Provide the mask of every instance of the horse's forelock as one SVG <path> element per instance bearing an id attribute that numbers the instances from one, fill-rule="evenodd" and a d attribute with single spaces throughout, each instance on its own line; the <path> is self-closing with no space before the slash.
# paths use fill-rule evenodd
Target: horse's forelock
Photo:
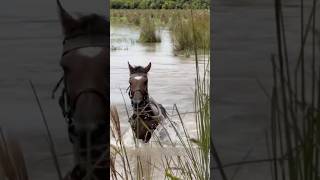
<path id="1" fill-rule="evenodd" d="M 71 19 L 73 23 L 71 26 L 69 22 L 63 23 L 63 25 L 65 36 L 72 36 L 76 34 L 80 34 L 97 35 L 106 34 L 104 35 L 109 35 L 109 30 L 108 26 L 109 22 L 106 18 L 97 14 L 91 14 L 87 15 L 80 15 L 76 18 Z M 63 19 L 62 19 L 62 20 L 66 21 Z"/>
<path id="2" fill-rule="evenodd" d="M 107 34 L 109 33 L 108 28 L 108 21 L 105 17 L 95 14 L 89 14 L 91 15 L 87 15 L 79 17 L 78 21 L 79 25 L 79 30 L 89 34 L 99 34 L 103 33 Z"/>
<path id="3" fill-rule="evenodd" d="M 140 73 L 145 73 L 145 68 L 141 66 L 136 66 L 134 67 L 133 68 L 131 74 Z"/>

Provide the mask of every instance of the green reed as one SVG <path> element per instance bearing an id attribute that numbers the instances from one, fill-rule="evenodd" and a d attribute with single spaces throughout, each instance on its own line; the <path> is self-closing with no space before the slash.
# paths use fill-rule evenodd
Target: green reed
<path id="1" fill-rule="evenodd" d="M 155 24 L 154 21 L 154 19 L 150 16 L 145 17 L 141 18 L 140 29 L 140 34 L 139 41 L 145 43 L 150 43 L 161 42 L 161 38 L 160 37 L 157 33 L 157 29 Z"/>
<path id="2" fill-rule="evenodd" d="M 156 32 L 163 28 L 169 29 L 171 36 L 174 50 L 176 54 L 182 54 L 187 56 L 194 53 L 193 47 L 195 42 L 198 50 L 204 50 L 209 51 L 210 47 L 210 14 L 209 10 L 193 10 L 193 18 L 197 20 L 193 22 L 196 25 L 192 29 L 192 22 L 190 14 L 190 10 L 130 10 L 126 10 L 111 10 L 111 23 L 121 23 L 134 25 L 139 26 L 141 30 L 140 35 L 140 40 L 143 42 L 159 42 L 161 38 L 156 36 Z M 194 34 L 196 37 L 197 41 L 194 41 Z"/>
<path id="3" fill-rule="evenodd" d="M 272 57 L 274 86 L 272 91 L 271 120 L 271 143 L 273 179 L 292 180 L 312 180 L 320 179 L 319 174 L 319 170 L 320 118 L 319 114 L 320 100 L 320 83 L 319 78 L 320 69 L 319 62 L 316 62 L 316 45 L 315 41 L 316 33 L 316 10 L 317 0 L 313 0 L 312 8 L 306 17 L 305 1 L 300 0 L 300 44 L 299 55 L 293 70 L 289 63 L 294 61 L 289 59 L 287 48 L 285 22 L 283 10 L 282 0 L 275 0 L 275 9 L 278 55 Z M 311 58 L 306 58 L 306 45 L 307 39 L 311 33 L 312 54 Z M 310 73 L 308 73 L 309 69 L 311 73 L 311 78 L 308 77 Z M 304 20 L 307 16 L 307 21 Z"/>
<path id="4" fill-rule="evenodd" d="M 205 50 L 209 51 L 210 47 L 210 18 L 209 11 L 204 10 L 202 11 L 194 11 L 192 15 L 184 14 L 187 12 L 176 12 L 170 22 L 169 27 L 172 37 L 175 52 L 194 53 L 194 46 L 199 50 Z M 196 18 L 196 21 L 191 20 Z"/>

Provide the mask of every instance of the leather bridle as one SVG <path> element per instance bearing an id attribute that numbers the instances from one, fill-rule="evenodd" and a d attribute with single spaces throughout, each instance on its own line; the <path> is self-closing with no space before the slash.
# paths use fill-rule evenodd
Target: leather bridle
<path id="1" fill-rule="evenodd" d="M 137 92 L 141 92 L 141 93 L 143 96 L 143 100 L 141 104 L 138 108 L 139 108 L 143 107 L 149 103 L 149 94 L 147 90 L 136 89 L 135 91 L 132 91 L 131 84 L 129 84 L 128 88 L 126 90 L 128 93 L 130 100 L 131 98 L 131 103 L 133 106 L 132 99 L 133 98 L 135 93 Z M 129 77 L 131 78 L 135 75 L 133 74 Z"/>
<path id="2" fill-rule="evenodd" d="M 81 95 L 88 94 L 94 94 L 100 97 L 107 106 L 108 99 L 106 94 L 100 90 L 93 88 L 86 88 L 77 92 L 74 98 L 71 98 L 70 94 L 67 87 L 68 83 L 66 81 L 65 75 L 63 75 L 58 82 L 53 90 L 52 98 L 54 98 L 55 93 L 63 82 L 64 86 L 62 90 L 61 94 L 59 98 L 59 103 L 62 113 L 68 124 L 68 130 L 71 135 L 75 136 L 76 134 L 74 131 L 74 125 L 73 118 L 76 107 L 77 102 Z M 63 42 L 63 50 L 62 57 L 74 50 L 87 47 L 109 47 L 109 41 L 106 34 L 102 34 L 91 36 L 87 34 L 78 34 L 72 36 L 66 37 Z M 72 138 L 70 136 L 70 141 L 73 142 Z"/>

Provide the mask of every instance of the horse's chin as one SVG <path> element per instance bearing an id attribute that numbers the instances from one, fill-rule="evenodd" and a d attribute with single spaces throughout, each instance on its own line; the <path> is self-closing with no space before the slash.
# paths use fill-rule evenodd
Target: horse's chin
<path id="1" fill-rule="evenodd" d="M 133 109 L 138 109 L 143 108 L 147 105 L 149 101 L 148 98 L 145 99 L 137 101 L 133 100 L 132 98 L 131 103 Z"/>
<path id="2" fill-rule="evenodd" d="M 90 157 L 92 161 L 98 161 L 102 154 L 106 151 L 107 147 L 107 114 L 106 110 L 107 108 L 102 102 L 101 98 L 92 94 L 83 94 L 78 100 L 76 108 L 74 114 L 73 122 L 74 127 L 73 132 L 69 132 L 72 138 L 73 138 L 75 154 L 78 164 L 83 168 L 88 160 L 86 154 L 90 152 Z M 86 151 L 80 151 L 81 149 Z"/>
<path id="3" fill-rule="evenodd" d="M 94 131 L 100 127 L 102 123 L 107 121 L 107 114 L 106 110 L 107 108 L 102 101 L 101 97 L 97 96 L 93 94 L 84 94 L 78 99 L 77 103 L 77 107 L 75 110 L 74 115 L 74 119 L 76 127 L 77 130 L 82 131 Z"/>
<path id="4" fill-rule="evenodd" d="M 131 102 L 132 106 L 133 109 L 142 108 L 143 107 L 143 103 L 137 103 Z"/>

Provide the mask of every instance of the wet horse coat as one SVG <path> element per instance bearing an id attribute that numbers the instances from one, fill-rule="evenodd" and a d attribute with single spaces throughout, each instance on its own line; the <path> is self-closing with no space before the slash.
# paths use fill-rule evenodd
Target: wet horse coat
<path id="1" fill-rule="evenodd" d="M 133 113 L 129 120 L 129 122 L 136 138 L 143 140 L 145 143 L 149 142 L 153 132 L 158 126 L 161 123 L 167 118 L 167 113 L 165 109 L 162 105 L 157 103 L 153 98 L 149 97 L 148 88 L 148 79 L 147 74 L 151 67 L 151 63 L 145 67 L 138 66 L 133 68 L 129 63 L 130 77 L 129 81 L 130 85 L 128 89 L 129 91 L 129 97 L 130 97 L 133 110 Z"/>

